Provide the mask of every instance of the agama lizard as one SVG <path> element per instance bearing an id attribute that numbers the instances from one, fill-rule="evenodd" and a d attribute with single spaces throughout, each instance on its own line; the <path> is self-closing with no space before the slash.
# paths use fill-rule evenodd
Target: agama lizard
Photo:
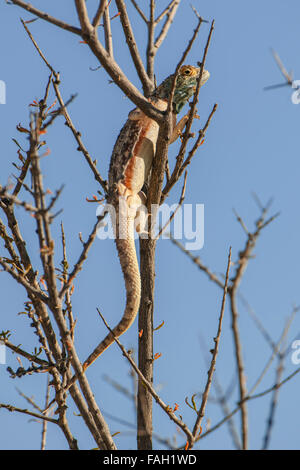
<path id="1" fill-rule="evenodd" d="M 134 233 L 135 219 L 141 215 L 136 208 L 145 203 L 146 198 L 142 188 L 149 175 L 155 153 L 159 129 L 159 125 L 152 119 L 146 116 L 140 109 L 136 108 L 129 113 L 127 121 L 121 131 L 115 144 L 111 158 L 109 172 L 109 188 L 107 201 L 115 208 L 115 241 L 125 282 L 126 292 L 126 304 L 123 316 L 115 328 L 100 343 L 83 364 L 84 370 L 114 342 L 114 336 L 119 337 L 132 325 L 139 309 L 141 294 L 141 281 L 134 240 Z M 176 125 L 176 116 L 194 93 L 201 68 L 185 65 L 180 68 L 177 78 L 172 105 L 173 109 L 173 134 L 169 143 L 174 142 L 181 133 L 189 116 L 184 116 Z M 165 111 L 167 108 L 174 75 L 170 75 L 154 91 L 149 100 L 159 111 Z M 210 76 L 209 71 L 203 70 L 200 85 L 204 84 Z M 120 196 L 126 203 L 125 211 L 120 208 Z"/>

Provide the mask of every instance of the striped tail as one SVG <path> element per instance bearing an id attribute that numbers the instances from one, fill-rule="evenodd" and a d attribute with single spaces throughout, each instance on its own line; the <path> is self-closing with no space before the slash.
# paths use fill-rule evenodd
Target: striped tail
<path id="1" fill-rule="evenodd" d="M 129 215 L 125 217 L 118 217 L 120 211 L 116 211 L 118 221 L 116 224 L 117 228 L 116 232 L 122 234 L 122 238 L 116 236 L 115 240 L 121 266 L 125 282 L 126 296 L 126 304 L 124 313 L 121 320 L 96 348 L 90 355 L 83 364 L 84 371 L 114 342 L 114 337 L 120 337 L 123 333 L 127 331 L 134 321 L 139 310 L 141 295 L 141 280 L 134 239 L 134 217 Z"/>

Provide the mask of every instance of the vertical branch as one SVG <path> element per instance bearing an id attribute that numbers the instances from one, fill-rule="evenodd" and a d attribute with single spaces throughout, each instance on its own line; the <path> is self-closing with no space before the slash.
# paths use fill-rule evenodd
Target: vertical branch
<path id="1" fill-rule="evenodd" d="M 104 26 L 105 42 L 105 46 L 106 50 L 111 58 L 113 58 L 113 45 L 111 27 L 110 16 L 109 9 L 109 5 L 107 5 L 104 11 Z"/>
<path id="2" fill-rule="evenodd" d="M 265 450 L 267 449 L 270 443 L 272 430 L 274 425 L 274 420 L 277 404 L 278 406 L 279 386 L 281 382 L 284 369 L 284 360 L 286 356 L 287 350 L 286 346 L 284 344 L 282 348 L 277 354 L 278 361 L 278 365 L 276 371 L 276 375 L 274 388 L 272 397 L 271 401 L 269 414 L 264 438 L 263 439 L 263 444 L 262 449 Z M 292 312 L 290 316 L 287 320 L 280 339 L 280 342 L 286 340 L 286 338 L 290 328 L 292 322 L 298 309 L 295 307 Z"/>
<path id="3" fill-rule="evenodd" d="M 175 17 L 178 7 L 180 3 L 180 0 L 172 0 L 170 3 L 155 20 L 155 0 L 150 0 L 150 11 L 149 20 L 146 21 L 148 29 L 148 41 L 146 54 L 147 58 L 147 71 L 148 75 L 152 82 L 154 81 L 154 65 L 155 57 L 159 49 L 167 35 L 170 27 Z M 156 39 L 155 38 L 155 28 L 158 24 L 164 17 L 166 15 L 166 19 Z"/>
<path id="4" fill-rule="evenodd" d="M 147 55 L 147 71 L 148 75 L 152 82 L 154 81 L 154 60 L 155 56 L 154 47 L 154 41 L 155 21 L 155 17 L 154 19 L 155 11 L 155 0 L 150 0 L 150 12 L 148 24 L 148 43 L 146 57 Z"/>
<path id="5" fill-rule="evenodd" d="M 154 86 L 153 80 L 148 76 L 146 71 L 137 46 L 132 26 L 129 18 L 124 0 L 116 0 L 116 4 L 120 13 L 120 18 L 123 30 L 129 50 L 132 59 L 137 73 L 142 83 L 143 89 L 145 96 L 149 96 L 153 90 Z"/>
<path id="6" fill-rule="evenodd" d="M 142 336 L 139 345 L 139 368 L 144 376 L 152 385 L 153 381 L 153 320 L 154 298 L 155 268 L 155 257 L 156 239 L 152 239 L 151 234 L 148 239 L 140 239 L 140 260 L 141 282 L 142 289 L 139 316 L 139 331 Z M 152 173 L 148 196 L 148 208 L 157 207 L 160 200 L 165 167 L 168 155 L 168 145 L 171 137 L 173 116 L 169 105 L 164 123 L 160 127 L 157 143 L 156 153 L 152 169 Z M 137 417 L 138 429 L 138 449 L 152 450 L 152 397 L 150 391 L 145 388 L 141 380 L 139 378 L 138 389 L 138 413 Z M 154 220 L 154 214 L 149 209 L 149 219 L 150 233 L 152 229 L 152 220 Z"/>
<path id="7" fill-rule="evenodd" d="M 99 26 L 100 22 L 105 10 L 107 2 L 107 0 L 100 0 L 98 8 L 92 21 L 92 24 L 95 29 Z"/>
<path id="8" fill-rule="evenodd" d="M 265 219 L 270 203 L 265 207 L 261 207 L 261 215 L 256 222 L 256 230 L 252 233 L 249 232 L 244 250 L 239 253 L 239 258 L 237 264 L 237 268 L 230 287 L 229 292 L 231 312 L 233 338 L 238 375 L 239 389 L 239 401 L 241 405 L 241 423 L 242 445 L 245 451 L 248 447 L 248 436 L 249 432 L 248 425 L 248 412 L 246 400 L 247 394 L 246 378 L 242 350 L 242 346 L 239 329 L 237 299 L 238 289 L 244 273 L 247 267 L 250 258 L 262 229 L 264 228 L 277 217 L 278 213 L 266 220 Z M 242 219 L 238 217 L 238 219 L 244 230 L 246 226 L 242 223 Z"/>
<path id="9" fill-rule="evenodd" d="M 145 15 L 135 0 L 131 0 L 132 3 L 135 8 L 140 15 L 141 17 L 145 22 L 146 24 L 148 21 L 146 15 Z"/>
<path id="10" fill-rule="evenodd" d="M 193 435 L 196 440 L 197 435 L 201 429 L 201 425 L 205 412 L 207 402 L 209 394 L 215 367 L 221 333 L 223 317 L 224 315 L 226 298 L 227 294 L 228 286 L 229 273 L 231 262 L 231 249 L 230 247 L 228 258 L 228 262 L 227 266 L 225 283 L 224 288 L 222 302 L 221 310 L 219 318 L 218 329 L 216 337 L 214 339 L 215 344 L 212 353 L 212 358 L 210 367 L 208 373 L 208 377 L 204 392 L 200 408 L 193 430 Z"/>
<path id="11" fill-rule="evenodd" d="M 152 239 L 151 236 L 147 239 L 140 239 L 140 266 L 142 286 L 142 290 L 139 317 L 139 331 L 142 336 L 139 345 L 139 369 L 151 384 L 153 381 L 153 322 L 155 271 L 155 256 L 156 240 Z M 178 71 L 186 58 L 197 36 L 202 20 L 199 18 L 198 25 L 193 34 L 191 39 L 185 49 L 175 71 L 164 121 L 160 126 L 156 147 L 156 151 L 152 167 L 151 178 L 148 194 L 149 227 L 151 232 L 155 215 L 152 212 L 152 207 L 158 207 L 161 199 L 162 189 L 168 153 L 168 147 L 173 129 L 173 121 L 172 104 L 176 83 Z M 138 391 L 138 449 L 152 449 L 152 400 L 151 393 L 143 385 L 139 380 Z"/>
<path id="12" fill-rule="evenodd" d="M 278 366 L 276 372 L 275 387 L 272 396 L 266 430 L 263 442 L 262 450 L 267 450 L 270 443 L 271 438 L 271 434 L 274 423 L 274 419 L 276 408 L 278 404 L 279 388 L 278 386 L 281 382 L 284 369 L 284 353 L 280 353 L 278 359 Z"/>
<path id="13" fill-rule="evenodd" d="M 181 0 L 173 0 L 175 1 L 171 3 L 169 8 L 166 14 L 168 16 L 167 17 L 163 26 L 154 44 L 154 54 L 155 56 L 159 48 L 162 44 L 168 33 L 170 27 L 174 19 Z"/>
<path id="14" fill-rule="evenodd" d="M 139 314 L 138 327 L 140 335 L 139 341 L 138 360 L 138 366 L 147 380 L 152 384 L 153 382 L 153 322 L 154 300 L 155 268 L 155 252 L 156 240 L 147 239 L 140 239 L 140 267 L 141 275 L 142 297 Z M 146 389 L 142 381 L 138 379 L 137 412 L 137 437 L 138 449 L 152 450 L 152 396 L 148 389 Z"/>
<path id="15" fill-rule="evenodd" d="M 47 423 L 47 420 L 43 420 L 42 425 L 42 433 L 41 446 L 41 450 L 45 450 L 46 444 Z M 49 403 L 50 388 L 49 381 L 49 376 L 48 374 L 47 379 L 46 393 L 45 402 L 45 408 L 47 408 Z"/>
<path id="16" fill-rule="evenodd" d="M 231 306 L 232 326 L 233 336 L 234 338 L 235 354 L 237 366 L 239 387 L 239 394 L 241 405 L 241 423 L 242 445 L 244 451 L 248 448 L 248 413 L 247 404 L 245 400 L 247 393 L 246 378 L 244 368 L 244 364 L 242 350 L 242 346 L 240 338 L 238 323 L 238 312 L 236 298 L 236 287 L 232 286 L 234 287 L 230 291 L 230 302 Z"/>

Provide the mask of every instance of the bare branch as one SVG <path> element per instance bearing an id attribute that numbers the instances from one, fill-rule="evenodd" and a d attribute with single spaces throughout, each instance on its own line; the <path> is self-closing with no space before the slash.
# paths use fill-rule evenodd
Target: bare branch
<path id="1" fill-rule="evenodd" d="M 260 383 L 267 372 L 269 370 L 270 366 L 275 358 L 280 356 L 280 348 L 282 343 L 286 337 L 293 321 L 297 312 L 299 311 L 299 308 L 295 307 L 292 312 L 287 321 L 284 327 L 281 335 L 279 339 L 275 345 L 273 342 L 272 349 L 272 353 L 270 357 L 259 376 L 252 387 L 251 388 L 249 394 L 252 395 Z"/>
<path id="2" fill-rule="evenodd" d="M 148 23 L 148 20 L 146 16 L 141 9 L 135 0 L 131 0 L 132 3 L 141 17 L 145 22 L 146 23 Z"/>
<path id="3" fill-rule="evenodd" d="M 186 250 L 184 246 L 177 240 L 173 238 L 171 234 L 169 235 L 170 239 L 174 245 L 175 245 L 189 257 L 196 265 L 200 270 L 207 274 L 208 278 L 212 281 L 216 283 L 220 288 L 224 289 L 224 284 L 215 273 L 212 272 L 207 266 L 203 264 L 199 256 L 194 256 L 190 251 Z"/>
<path id="4" fill-rule="evenodd" d="M 265 219 L 268 208 L 268 206 L 264 208 L 263 207 L 261 215 L 256 222 L 256 231 L 248 234 L 245 249 L 239 253 L 239 258 L 235 275 L 234 276 L 229 291 L 231 311 L 232 321 L 232 328 L 234 341 L 235 351 L 239 382 L 239 388 L 241 408 L 241 414 L 242 420 L 241 424 L 242 428 L 242 437 L 243 449 L 247 449 L 248 445 L 248 416 L 247 405 L 245 399 L 247 395 L 246 380 L 244 369 L 244 365 L 242 353 L 242 347 L 239 330 L 238 319 L 237 296 L 237 292 L 238 288 L 254 247 L 262 229 L 268 225 L 276 216 L 274 216 L 265 221 Z"/>
<path id="5" fill-rule="evenodd" d="M 293 379 L 299 372 L 300 374 L 300 367 L 299 367 L 292 373 L 279 383 L 274 385 L 267 389 L 262 392 L 258 393 L 255 395 L 250 395 L 245 398 L 245 401 L 249 401 L 257 399 L 267 395 L 276 389 L 278 389 L 286 383 Z M 227 420 L 231 418 L 240 410 L 241 404 L 241 402 L 237 407 L 232 410 L 226 417 L 219 421 L 216 425 L 212 426 L 209 430 L 199 436 L 197 440 L 200 440 L 204 438 L 208 435 L 210 434 L 221 427 Z"/>
<path id="6" fill-rule="evenodd" d="M 237 287 L 233 287 L 235 288 L 230 289 L 229 296 L 230 294 L 230 302 L 232 323 L 232 327 L 234 342 L 235 352 L 235 356 L 237 367 L 239 383 L 239 388 L 241 408 L 241 423 L 242 445 L 243 450 L 246 450 L 248 447 L 248 412 L 246 403 L 245 398 L 247 395 L 246 378 L 244 369 L 244 365 L 242 353 L 242 345 L 240 337 L 239 327 L 238 322 L 238 313 L 236 301 L 236 291 Z"/>
<path id="7" fill-rule="evenodd" d="M 42 52 L 23 20 L 21 20 L 24 27 L 26 31 L 38 52 L 47 66 L 51 71 L 55 78 L 52 81 L 53 85 L 56 95 L 61 107 L 61 111 L 65 118 L 68 126 L 71 130 L 78 144 L 80 152 L 82 152 L 96 179 L 106 192 L 107 189 L 107 183 L 103 180 L 92 159 L 89 153 L 83 143 L 81 138 L 81 134 L 75 128 L 68 112 L 65 104 L 60 93 L 59 86 L 60 80 L 59 75 L 50 64 L 47 60 L 45 56 Z"/>
<path id="8" fill-rule="evenodd" d="M 207 402 L 211 386 L 213 375 L 215 368 L 217 355 L 218 353 L 220 337 L 221 336 L 222 324 L 225 308 L 226 298 L 228 287 L 229 272 L 231 263 L 231 248 L 230 248 L 228 257 L 228 261 L 224 288 L 223 295 L 221 310 L 219 318 L 218 328 L 216 337 L 214 337 L 214 341 L 215 345 L 212 352 L 212 358 L 210 367 L 208 373 L 208 377 L 204 392 L 203 394 L 202 401 L 195 424 L 193 430 L 193 436 L 195 440 L 201 428 L 201 424 L 204 416 Z"/>
<path id="9" fill-rule="evenodd" d="M 92 51 L 98 59 L 100 63 L 111 77 L 115 83 L 119 86 L 128 98 L 132 101 L 149 117 L 160 123 L 163 119 L 163 114 L 154 107 L 137 89 L 128 79 L 118 65 L 109 55 L 98 39 L 94 29 L 89 20 L 89 19 L 85 3 L 83 0 L 75 0 L 78 15 L 82 30 L 82 36 L 89 46 Z"/>
<path id="10" fill-rule="evenodd" d="M 154 60 L 155 56 L 154 43 L 155 19 L 154 17 L 155 11 L 155 0 L 150 0 L 149 2 L 150 12 L 148 24 L 148 42 L 146 54 L 147 60 L 147 73 L 153 83 L 154 80 Z"/>
<path id="11" fill-rule="evenodd" d="M 47 66 L 56 78 L 57 78 L 57 74 L 53 68 L 47 60 L 41 50 L 37 44 L 28 28 L 25 23 L 23 19 L 21 19 L 22 24 L 35 47 L 41 57 Z"/>
<path id="12" fill-rule="evenodd" d="M 167 17 L 165 22 L 161 30 L 161 31 L 155 41 L 154 46 L 154 53 L 155 55 L 157 51 L 162 44 L 167 35 L 168 32 L 176 14 L 178 7 L 180 3 L 180 0 L 175 0 L 172 5 L 170 9 L 166 12 Z"/>
<path id="13" fill-rule="evenodd" d="M 173 8 L 174 4 L 179 0 L 171 0 L 170 2 L 164 10 L 159 14 L 155 20 L 155 24 L 157 25 L 164 17 L 165 15 L 169 13 L 169 11 Z"/>
<path id="14" fill-rule="evenodd" d="M 5 344 L 6 348 L 7 347 L 16 353 L 26 358 L 28 361 L 37 363 L 38 364 L 46 369 L 47 368 L 55 366 L 53 365 L 55 364 L 50 364 L 46 361 L 41 359 L 37 356 L 29 353 L 20 348 L 20 347 L 13 344 L 11 342 L 4 338 L 0 340 Z"/>
<path id="15" fill-rule="evenodd" d="M 107 2 L 107 0 L 100 0 L 99 3 L 99 5 L 96 13 L 92 21 L 92 25 L 96 28 L 100 25 L 101 19 L 103 15 L 106 8 Z"/>
<path id="16" fill-rule="evenodd" d="M 9 202 L 17 205 L 24 208 L 27 211 L 33 213 L 33 214 L 38 212 L 38 209 L 25 201 L 22 201 L 12 194 L 8 193 L 6 187 L 2 188 L 0 184 L 0 200 L 3 201 L 9 201 Z"/>
<path id="17" fill-rule="evenodd" d="M 21 413 L 43 420 L 56 424 L 58 424 L 58 420 L 53 418 L 51 418 L 42 414 L 37 413 L 30 411 L 26 409 L 22 409 L 14 406 L 2 403 L 0 403 L 0 409 L 3 408 L 4 408 L 11 412 L 17 412 Z"/>
<path id="18" fill-rule="evenodd" d="M 134 34 L 129 17 L 128 16 L 126 6 L 124 0 L 115 0 L 119 11 L 121 13 L 120 18 L 127 44 L 134 64 L 139 77 L 143 86 L 143 89 L 146 96 L 149 96 L 153 90 L 154 86 L 153 81 L 149 77 L 146 72 L 137 46 Z"/>
<path id="19" fill-rule="evenodd" d="M 186 171 L 180 197 L 178 204 L 176 208 L 169 218 L 165 225 L 161 228 L 157 236 L 156 235 L 156 240 L 159 239 L 162 234 L 166 229 L 174 218 L 176 214 L 182 205 L 184 201 L 185 197 L 186 186 L 187 178 L 187 173 Z"/>
<path id="20" fill-rule="evenodd" d="M 204 127 L 199 131 L 197 139 L 184 163 L 183 163 L 188 141 L 191 138 L 190 131 L 195 114 L 203 71 L 209 46 L 214 28 L 214 21 L 212 23 L 204 51 L 200 69 L 200 73 L 197 81 L 197 85 L 192 104 L 189 113 L 188 122 L 187 120 L 185 131 L 182 138 L 182 142 L 176 160 L 175 168 L 174 169 L 169 180 L 164 187 L 161 202 L 162 203 L 171 189 L 178 180 L 187 166 L 189 165 L 192 158 L 203 141 L 206 131 L 217 108 L 217 104 L 215 104 L 208 118 Z M 200 16 L 198 23 L 188 47 L 191 48 L 196 38 L 203 20 Z"/>
<path id="21" fill-rule="evenodd" d="M 41 450 L 45 450 L 46 446 L 46 441 L 47 425 L 47 421 L 45 420 L 43 420 L 42 426 L 41 445 Z M 46 387 L 45 404 L 45 409 L 48 405 L 49 401 L 50 391 L 49 376 L 48 374 Z M 48 416 L 47 414 L 46 412 L 46 416 Z"/>
<path id="22" fill-rule="evenodd" d="M 76 141 L 78 145 L 78 149 L 84 154 L 85 159 L 93 173 L 96 181 L 101 185 L 105 192 L 107 191 L 107 183 L 101 176 L 97 168 L 95 163 L 91 157 L 83 142 L 81 137 L 81 133 L 76 129 L 73 123 L 65 105 L 59 89 L 59 83 L 53 80 L 53 85 L 56 95 L 61 106 L 62 112 L 66 120 L 68 126 L 72 132 Z"/>
<path id="23" fill-rule="evenodd" d="M 288 72 L 284 66 L 278 54 L 272 48 L 272 53 L 275 60 L 282 74 L 285 78 L 288 85 L 292 85 L 293 81 L 293 78 L 291 73 L 288 73 Z"/>
<path id="24" fill-rule="evenodd" d="M 267 424 L 265 434 L 263 440 L 262 450 L 266 450 L 270 444 L 271 434 L 274 423 L 274 418 L 276 409 L 278 402 L 279 389 L 278 386 L 281 380 L 284 368 L 284 354 L 280 353 L 278 361 L 278 366 L 276 371 L 275 386 L 272 397 L 271 402 Z"/>
<path id="25" fill-rule="evenodd" d="M 161 125 L 157 141 L 157 147 L 152 170 L 151 179 L 148 196 L 148 208 L 150 208 L 152 204 L 162 204 L 162 187 L 164 176 L 164 172 L 167 159 L 168 145 L 170 141 L 171 127 L 171 121 L 172 103 L 176 85 L 177 76 L 180 68 L 184 62 L 194 43 L 202 23 L 202 19 L 200 18 L 191 38 L 182 55 L 176 67 L 171 88 L 168 105 L 165 122 Z M 201 74 L 198 83 L 198 93 L 200 85 Z M 209 44 L 211 34 L 208 39 Z M 208 43 L 206 48 L 208 49 Z"/>
<path id="26" fill-rule="evenodd" d="M 105 46 L 106 50 L 111 58 L 113 58 L 113 45 L 111 28 L 110 15 L 109 10 L 109 6 L 108 3 L 104 11 L 104 28 L 105 42 Z"/>
<path id="27" fill-rule="evenodd" d="M 22 1 L 23 0 L 11 0 L 11 4 L 17 5 L 29 12 L 48 22 L 53 24 L 63 29 L 73 33 L 77 35 L 81 35 L 81 30 L 78 28 L 62 21 L 52 16 L 47 13 L 43 12 L 32 6 L 32 5 Z"/>
<path id="28" fill-rule="evenodd" d="M 25 288 L 28 293 L 29 294 L 33 295 L 44 302 L 44 303 L 48 304 L 49 300 L 49 297 L 42 293 L 42 291 L 34 287 L 31 283 L 26 280 L 25 275 L 13 270 L 3 259 L 4 258 L 0 258 L 0 264 L 4 270 L 5 271 L 9 273 L 15 280 Z"/>
<path id="29" fill-rule="evenodd" d="M 76 0 L 76 5 L 79 18 L 82 28 L 82 30 L 68 25 L 20 0 L 14 0 L 13 3 L 49 22 L 59 27 L 79 35 L 88 43 L 92 51 L 98 59 L 100 63 L 105 69 L 112 79 L 121 89 L 130 100 L 137 106 L 144 111 L 146 115 L 158 122 L 163 121 L 163 114 L 151 104 L 145 98 L 138 90 L 128 79 L 116 62 L 112 59 L 100 42 L 97 37 L 94 26 L 90 23 L 85 5 L 85 3 L 81 0 Z"/>
<path id="30" fill-rule="evenodd" d="M 144 385 L 149 391 L 159 406 L 166 412 L 170 419 L 176 423 L 182 430 L 186 435 L 189 442 L 193 442 L 193 438 L 192 434 L 185 423 L 175 415 L 173 411 L 170 406 L 166 405 L 156 392 L 151 384 L 144 376 L 124 347 L 120 342 L 118 338 L 116 337 L 99 310 L 98 308 L 97 310 L 103 322 L 109 331 L 114 337 L 114 339 L 118 346 L 121 350 L 123 354 L 129 362 L 134 370 L 137 374 Z"/>
<path id="31" fill-rule="evenodd" d="M 59 296 L 61 299 L 74 281 L 77 275 L 82 268 L 82 266 L 87 257 L 90 248 L 95 239 L 97 233 L 98 221 L 97 221 L 93 228 L 93 229 L 86 243 L 84 243 L 83 250 L 81 254 L 72 271 L 68 277 L 67 281 L 64 284 L 60 292 L 59 291 Z"/>

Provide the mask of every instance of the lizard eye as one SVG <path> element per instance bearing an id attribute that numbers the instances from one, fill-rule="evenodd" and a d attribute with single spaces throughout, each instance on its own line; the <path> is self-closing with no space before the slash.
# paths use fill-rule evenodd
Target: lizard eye
<path id="1" fill-rule="evenodd" d="M 190 69 L 186 69 L 184 72 L 184 75 L 188 75 L 187 76 L 191 74 L 191 70 Z"/>

